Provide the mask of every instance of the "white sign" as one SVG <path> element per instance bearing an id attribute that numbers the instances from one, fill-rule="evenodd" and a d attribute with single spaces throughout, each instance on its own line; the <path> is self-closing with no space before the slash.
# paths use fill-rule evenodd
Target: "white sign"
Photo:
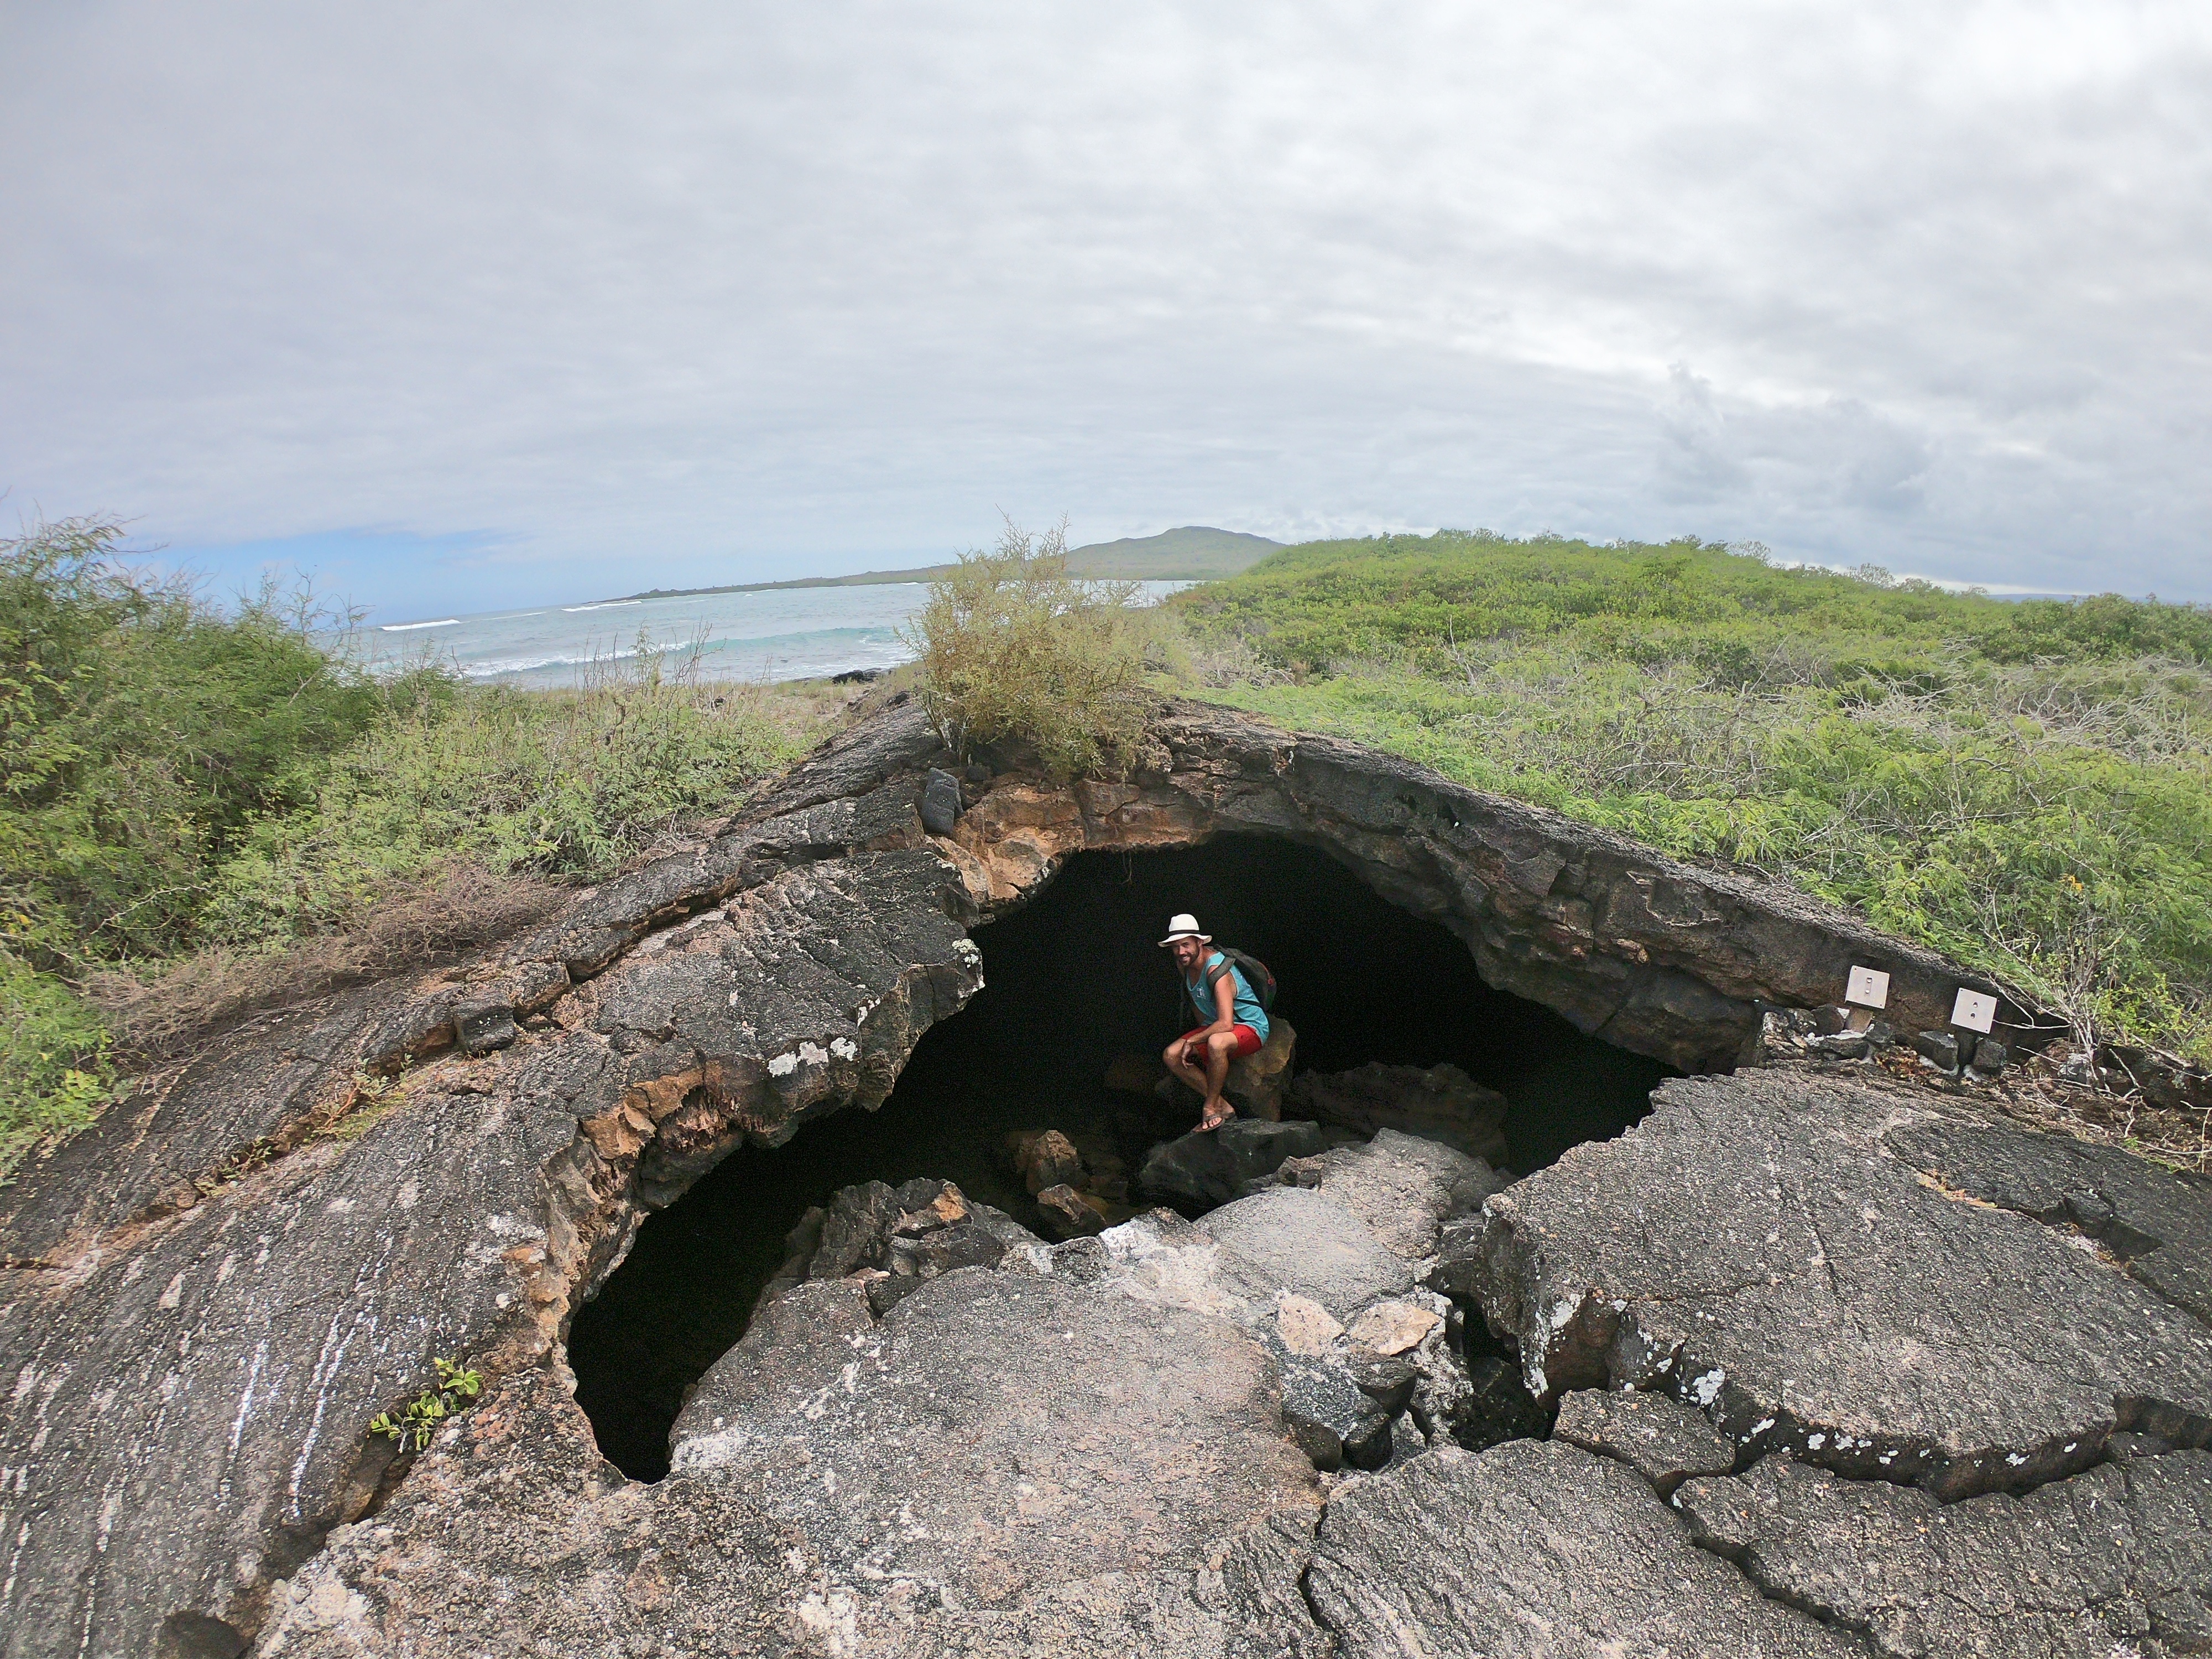
<path id="1" fill-rule="evenodd" d="M 1888 973 L 1863 967 L 1855 966 L 1850 969 L 1848 978 L 1845 1001 L 1850 1005 L 1875 1009 L 1886 1008 L 1890 980 Z"/>
<path id="2" fill-rule="evenodd" d="M 1997 1006 L 1996 999 L 1991 995 L 1962 988 L 1957 994 L 1951 1021 L 1954 1025 L 1980 1033 L 1988 1033 L 1991 1030 Z"/>

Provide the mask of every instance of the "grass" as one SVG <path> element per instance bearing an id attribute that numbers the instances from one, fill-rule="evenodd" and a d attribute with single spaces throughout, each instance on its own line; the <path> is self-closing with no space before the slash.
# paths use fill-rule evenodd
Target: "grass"
<path id="1" fill-rule="evenodd" d="M 2078 1046 L 2131 1042 L 2212 1061 L 2212 611 L 2112 599 L 2014 604 L 1894 580 L 1872 567 L 1853 574 L 1776 568 L 1759 556 L 1689 542 L 1643 547 L 1444 532 L 1291 548 L 1237 578 L 1170 600 L 1189 634 L 1181 672 L 1214 699 L 1392 750 L 1466 783 L 1538 803 L 1686 856 L 1745 868 L 1857 909 L 1880 926 L 2009 979 L 2068 1019 Z"/>
<path id="2" fill-rule="evenodd" d="M 204 896 L 200 923 L 210 941 L 235 946 L 301 939 L 340 928 L 433 869 L 464 865 L 500 876 L 589 877 L 624 861 L 668 827 L 731 803 L 750 781 L 795 756 L 793 737 L 744 688 L 701 685 L 647 649 L 586 690 L 537 691 L 475 687 L 446 702 L 395 714 L 331 760 L 311 804 L 252 823 L 214 874 Z"/>

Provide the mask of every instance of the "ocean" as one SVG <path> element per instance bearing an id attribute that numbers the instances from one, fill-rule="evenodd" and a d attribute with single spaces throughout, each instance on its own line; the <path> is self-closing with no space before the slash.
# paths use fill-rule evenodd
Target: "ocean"
<path id="1" fill-rule="evenodd" d="M 914 655 L 897 633 L 927 599 L 925 584 L 903 583 L 613 601 L 442 617 L 370 627 L 364 630 L 370 665 L 386 672 L 425 657 L 456 668 L 470 679 L 538 687 L 574 686 L 598 665 L 636 656 L 641 647 L 680 652 L 698 646 L 700 678 L 714 681 L 775 682 L 896 665 Z M 1153 603 L 1191 583 L 1158 581 L 1139 584 L 1145 603 Z"/>

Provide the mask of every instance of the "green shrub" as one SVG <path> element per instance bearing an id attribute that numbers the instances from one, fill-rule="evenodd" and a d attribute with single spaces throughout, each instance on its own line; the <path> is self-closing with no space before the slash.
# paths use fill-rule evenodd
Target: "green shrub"
<path id="1" fill-rule="evenodd" d="M 933 583 L 908 636 L 919 658 L 924 706 L 947 746 L 962 755 L 1012 737 L 1029 742 L 1054 776 L 1127 772 L 1151 702 L 1144 684 L 1144 641 L 1131 608 L 1136 584 L 1079 581 L 1066 574 L 1065 525 L 1036 538 L 1008 522 L 994 552 L 966 554 L 946 576 Z"/>
<path id="2" fill-rule="evenodd" d="M 365 731 L 385 711 L 444 690 L 435 675 L 388 687 L 318 646 L 310 635 L 313 614 L 286 613 L 280 596 L 267 591 L 227 615 L 202 602 L 183 580 L 152 579 L 118 565 L 121 530 L 108 520 L 72 519 L 0 543 L 0 949 L 44 967 L 80 971 L 90 963 L 170 955 L 191 944 L 206 873 L 250 822 L 311 799 L 317 763 Z"/>
<path id="3" fill-rule="evenodd" d="M 257 823 L 216 874 L 204 921 L 209 938 L 237 946 L 282 943 L 349 925 L 398 887 L 419 884 L 434 871 L 465 863 L 504 876 L 526 872 L 570 877 L 594 875 L 623 860 L 676 821 L 730 805 L 745 784 L 796 756 L 803 744 L 745 688 L 697 686 L 682 659 L 672 674 L 667 659 L 641 636 L 638 652 L 592 686 L 571 692 L 476 687 L 386 720 L 332 761 L 311 805 Z"/>
<path id="4" fill-rule="evenodd" d="M 2109 599 L 2016 605 L 1863 574 L 1787 570 L 1698 543 L 1611 548 L 1449 533 L 1297 548 L 1173 602 L 1201 641 L 1235 640 L 1261 666 L 1209 694 L 1297 725 L 1370 740 L 1466 781 L 1616 829 L 1677 854 L 1747 866 L 1860 911 L 1881 926 L 2010 979 L 2071 1021 L 2077 1042 L 2124 1038 L 2212 1057 L 2212 611 Z"/>
<path id="5" fill-rule="evenodd" d="M 111 1093 L 114 1082 L 109 1037 L 99 1014 L 60 981 L 0 953 L 0 1171 L 4 1171 L 26 1147 L 42 1138 L 69 1133 L 89 1121 Z"/>
<path id="6" fill-rule="evenodd" d="M 380 680 L 331 645 L 328 616 L 268 589 L 224 611 L 183 582 L 126 568 L 118 526 L 89 518 L 43 525 L 0 544 L 0 1173 L 33 1141 L 81 1126 L 113 1090 L 114 1036 L 83 991 L 89 987 L 144 1052 L 189 1039 L 199 1018 L 225 1018 L 263 998 L 389 969 L 410 948 L 447 948 L 544 908 L 545 884 L 497 878 L 592 876 L 620 861 L 678 818 L 728 805 L 743 785 L 802 748 L 808 720 L 755 690 L 704 690 L 643 640 L 640 656 L 573 693 L 476 689 L 429 664 Z"/>

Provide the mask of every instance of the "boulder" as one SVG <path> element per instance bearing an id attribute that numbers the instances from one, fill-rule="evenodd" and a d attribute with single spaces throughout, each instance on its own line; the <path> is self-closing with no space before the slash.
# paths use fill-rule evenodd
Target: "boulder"
<path id="1" fill-rule="evenodd" d="M 1677 1498 L 1693 1538 L 1735 1562 L 1762 1591 L 1864 1638 L 1884 1659 L 1960 1654 L 2020 1655 L 2021 1659 L 2106 1659 L 2113 1654 L 2185 1654 L 2212 1650 L 2212 1453 L 2185 1451 L 2098 1468 L 2018 1497 L 1996 1492 L 1946 1506 L 1925 1492 L 1886 1482 L 1850 1482 L 1784 1455 L 1766 1458 L 1737 1478 L 1689 1480 Z"/>
<path id="2" fill-rule="evenodd" d="M 2053 1227 L 1948 1188 L 1936 1173 L 2019 1145 L 1978 1139 L 1966 1121 L 1923 1109 L 1928 1099 L 1784 1073 L 1753 1073 L 1663 1084 L 1650 1117 L 1615 1141 L 1577 1146 L 1552 1167 L 1486 1200 L 1478 1222 L 1455 1229 L 1430 1284 L 1478 1300 L 1492 1330 L 1516 1345 L 1531 1394 L 1544 1398 L 1573 1388 L 1658 1388 L 1708 1410 L 1743 1460 L 1779 1449 L 1852 1476 L 1917 1483 L 1948 1499 L 1997 1488 L 2023 1489 L 2089 1466 L 2115 1429 L 2142 1429 L 2197 1444 L 2212 1436 L 2212 1325 Z M 2196 1192 L 2121 1152 L 2130 1192 L 2166 1194 L 2185 1212 L 2202 1205 Z"/>
<path id="3" fill-rule="evenodd" d="M 1103 1209 L 1065 1183 L 1050 1186 L 1036 1195 L 1038 1206 L 1055 1236 L 1062 1240 L 1098 1233 L 1107 1223 Z"/>
<path id="4" fill-rule="evenodd" d="M 1407 1406 L 1422 1376 L 1421 1369 L 1401 1355 L 1387 1356 L 1370 1353 L 1349 1356 L 1346 1367 L 1355 1385 L 1375 1400 L 1380 1408 L 1395 1416 Z"/>
<path id="5" fill-rule="evenodd" d="M 1032 1197 L 1049 1188 L 1062 1185 L 1082 1186 L 1085 1181 L 1085 1172 L 1079 1151 L 1067 1137 L 1055 1129 L 1014 1131 L 1007 1136 L 1007 1146 L 1016 1169 Z"/>
<path id="6" fill-rule="evenodd" d="M 1213 1131 L 1191 1133 L 1152 1147 L 1139 1171 L 1137 1188 L 1151 1198 L 1195 1206 L 1224 1204 L 1236 1198 L 1249 1182 L 1271 1174 L 1287 1158 L 1320 1152 L 1324 1143 L 1319 1126 L 1310 1122 L 1275 1122 L 1238 1118 Z"/>
<path id="7" fill-rule="evenodd" d="M 1381 1356 L 1395 1356 L 1415 1347 L 1443 1323 L 1441 1316 L 1430 1310 L 1397 1300 L 1371 1304 L 1352 1322 L 1346 1333 L 1352 1343 Z"/>
<path id="8" fill-rule="evenodd" d="M 1305 1296 L 1283 1291 L 1276 1297 L 1275 1310 L 1276 1339 L 1287 1352 L 1297 1356 L 1316 1358 L 1333 1352 L 1345 1332 L 1344 1326 L 1318 1303 Z"/>
<path id="9" fill-rule="evenodd" d="M 888 1275 L 894 1283 L 878 1286 L 873 1296 L 880 1306 L 899 1298 L 916 1282 L 965 1267 L 995 1267 L 1012 1251 L 1030 1261 L 1042 1255 L 1043 1242 L 1000 1210 L 969 1200 L 954 1183 L 919 1176 L 895 1188 L 878 1181 L 841 1188 L 826 1206 L 809 1209 L 787 1241 L 787 1258 L 763 1295 L 763 1302 L 796 1284 L 873 1272 Z"/>
<path id="10" fill-rule="evenodd" d="M 1146 1300 L 1224 1314 L 1272 1346 L 1285 1376 L 1301 1375 L 1294 1401 L 1301 1444 L 1328 1467 L 1376 1468 L 1397 1454 L 1408 1434 L 1421 1443 L 1474 1427 L 1474 1413 L 1495 1405 L 1478 1395 L 1447 1335 L 1448 1302 L 1412 1285 L 1413 1265 L 1382 1239 L 1367 1219 L 1322 1189 L 1275 1186 L 1214 1210 L 1195 1224 L 1164 1210 L 1108 1230 L 1097 1242 L 1101 1258 L 1081 1271 L 1128 1285 L 1129 1293 Z M 1435 1154 L 1466 1163 L 1449 1149 L 1387 1134 L 1357 1152 L 1376 1168 L 1375 1190 L 1416 1191 L 1437 1181 Z M 1385 1356 L 1352 1342 L 1347 1322 L 1396 1346 L 1393 1336 L 1413 1339 L 1395 1356 Z M 1522 1397 L 1540 1432 L 1545 1414 Z M 1395 1425 L 1410 1409 L 1419 1432 Z"/>
<path id="11" fill-rule="evenodd" d="M 1492 1164 L 1503 1164 L 1507 1157 L 1504 1127 L 1508 1103 L 1504 1096 L 1475 1082 L 1456 1066 L 1447 1063 L 1426 1068 L 1376 1063 L 1334 1074 L 1302 1073 L 1291 1085 L 1286 1100 L 1297 1114 L 1350 1129 L 1365 1138 L 1386 1127 L 1447 1146 Z"/>
<path id="12" fill-rule="evenodd" d="M 1002 1605 L 1029 1586 L 1103 1572 L 1197 1565 L 1215 1538 L 1278 1510 L 1314 1506 L 1310 1471 L 1275 1428 L 1266 1350 L 1224 1321 L 1182 1310 L 1167 1319 L 1130 1297 L 1044 1278 L 967 1271 L 928 1283 L 872 1325 L 838 1284 L 810 1286 L 776 1306 L 693 1390 L 672 1435 L 672 1472 L 751 1491 L 768 1510 L 806 1528 L 817 1559 L 880 1569 L 884 1595 L 895 1600 L 897 1578 L 922 1579 L 982 1605 Z"/>
<path id="13" fill-rule="evenodd" d="M 1218 1249 L 1220 1276 L 1257 1302 L 1272 1304 L 1278 1290 L 1289 1289 L 1317 1303 L 1340 1321 L 1350 1320 L 1370 1301 L 1406 1291 L 1413 1279 L 1407 1264 L 1376 1238 L 1353 1212 L 1322 1192 L 1277 1187 L 1214 1211 L 1206 1218 L 1205 1230 Z"/>
<path id="14" fill-rule="evenodd" d="M 1232 1060 L 1224 1084 L 1224 1096 L 1245 1116 L 1266 1121 L 1279 1121 L 1295 1057 L 1296 1034 L 1289 1021 L 1279 1016 L 1271 1016 L 1269 1034 L 1262 1048 L 1256 1053 Z"/>
<path id="15" fill-rule="evenodd" d="M 1320 1189 L 1355 1212 L 1387 1246 L 1409 1261 L 1419 1261 L 1436 1252 L 1443 1220 L 1471 1210 L 1507 1184 L 1489 1165 L 1448 1146 L 1384 1128 L 1365 1145 L 1340 1147 L 1313 1156 L 1285 1161 L 1276 1172 L 1280 1183 Z"/>
<path id="16" fill-rule="evenodd" d="M 1915 1033 L 1907 1040 L 1909 1046 L 1933 1067 L 1947 1074 L 1956 1073 L 1960 1063 L 1960 1042 L 1955 1035 L 1945 1030 L 1928 1030 Z"/>
<path id="17" fill-rule="evenodd" d="M 1683 1523 L 1642 1478 L 1622 1464 L 1559 1441 L 1517 1440 L 1478 1454 L 1446 1445 L 1335 1493 L 1317 1532 L 1306 1589 L 1319 1619 L 1339 1634 L 1344 1659 L 1547 1659 L 1570 1655 L 1700 1656 L 1700 1659 L 1864 1659 L 1857 1640 L 1760 1595 L 1735 1566 L 1692 1543 Z"/>
<path id="18" fill-rule="evenodd" d="M 1393 1414 L 1356 1383 L 1345 1365 L 1322 1358 L 1285 1354 L 1279 1357 L 1283 1420 L 1292 1440 L 1317 1470 L 1328 1471 L 1346 1467 L 1375 1470 L 1389 1461 L 1393 1448 Z"/>
<path id="19" fill-rule="evenodd" d="M 942 769 L 933 769 L 927 775 L 918 811 L 924 829 L 932 836 L 948 836 L 952 834 L 963 806 L 960 779 Z"/>

